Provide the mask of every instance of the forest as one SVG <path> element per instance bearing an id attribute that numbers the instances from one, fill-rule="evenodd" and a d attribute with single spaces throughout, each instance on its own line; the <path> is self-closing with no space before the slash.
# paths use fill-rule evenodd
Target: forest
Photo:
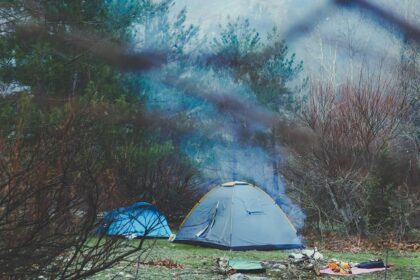
<path id="1" fill-rule="evenodd" d="M 375 25 L 374 34 L 392 37 L 396 56 L 385 56 L 373 45 L 364 45 L 356 40 L 353 31 L 308 40 L 312 49 L 327 51 L 327 46 L 334 46 L 336 51 L 324 56 L 321 62 L 306 62 L 296 45 L 303 44 L 298 37 L 317 38 L 317 24 L 323 13 L 313 15 L 285 27 L 273 25 L 262 29 L 250 18 L 239 16 L 213 23 L 215 29 L 209 30 L 188 20 L 191 12 L 187 6 L 175 9 L 176 0 L 1 0 L 0 5 L 0 279 L 86 279 L 110 270 L 127 260 L 147 258 L 150 252 L 170 249 L 154 248 L 146 237 L 134 240 L 96 235 L 103 217 L 112 210 L 139 202 L 149 202 L 164 214 L 174 233 L 200 198 L 214 187 L 230 181 L 245 181 L 259 187 L 270 196 L 287 216 L 306 246 L 344 252 L 353 245 L 380 250 L 420 251 L 420 22 L 386 13 L 369 1 L 326 1 L 340 13 L 350 10 L 365 19 L 360 25 Z M 407 8 L 417 20 L 420 6 L 415 0 Z M 420 262 L 414 276 L 420 277 Z"/>

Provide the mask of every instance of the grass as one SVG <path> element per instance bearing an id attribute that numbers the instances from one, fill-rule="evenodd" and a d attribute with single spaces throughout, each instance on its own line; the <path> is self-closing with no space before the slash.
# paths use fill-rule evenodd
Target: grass
<path id="1" fill-rule="evenodd" d="M 148 253 L 147 260 L 160 260 L 169 259 L 178 264 L 184 267 L 171 269 L 160 266 L 146 265 L 140 265 L 137 279 L 226 279 L 226 276 L 217 273 L 215 262 L 215 258 L 222 257 L 246 260 L 285 260 L 291 251 L 227 251 L 193 246 L 182 244 L 178 244 L 170 243 L 165 240 L 159 240 L 155 241 L 149 240 L 147 242 L 151 249 Z M 389 263 L 394 263 L 396 267 L 387 271 L 387 279 L 413 279 L 413 277 L 420 277 L 420 252 L 405 252 L 389 251 L 388 254 Z M 343 252 L 321 251 L 326 259 L 334 259 L 352 262 L 357 262 L 366 261 L 371 259 L 386 258 L 386 252 L 371 252 L 355 253 Z M 117 267 L 101 273 L 91 278 L 92 280 L 101 279 L 134 279 L 136 274 L 136 264 L 122 263 Z M 362 276 L 340 277 L 338 279 L 385 279 L 385 272 L 377 272 Z M 331 277 L 325 276 L 321 279 L 337 279 Z M 135 240 L 131 242 L 139 242 Z M 314 274 L 313 278 L 317 278 Z"/>

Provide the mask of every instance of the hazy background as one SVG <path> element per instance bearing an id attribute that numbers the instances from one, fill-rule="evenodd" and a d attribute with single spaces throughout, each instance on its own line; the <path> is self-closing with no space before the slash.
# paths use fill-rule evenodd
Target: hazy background
<path id="1" fill-rule="evenodd" d="M 385 29 L 383 25 L 373 21 L 366 12 L 362 11 L 345 9 L 334 5 L 333 1 L 321 0 L 220 0 L 207 1 L 187 0 L 178 0 L 172 10 L 175 14 L 184 7 L 188 10 L 187 22 L 200 27 L 200 36 L 211 40 L 220 30 L 220 25 L 225 25 L 230 19 L 247 18 L 255 28 L 263 34 L 275 25 L 282 33 L 293 26 L 316 15 L 322 15 L 314 21 L 310 22 L 311 32 L 300 34 L 294 34 L 294 38 L 285 38 L 292 52 L 296 52 L 298 59 L 303 60 L 306 74 L 311 73 L 317 73 L 324 77 L 326 76 L 339 82 L 344 73 L 357 74 L 361 62 L 373 63 L 372 67 L 378 67 L 378 60 L 385 64 L 389 61 L 400 59 L 401 41 L 400 35 L 392 32 L 392 27 Z M 420 24 L 420 14 L 418 0 L 377 0 L 370 2 L 390 11 L 413 23 Z"/>

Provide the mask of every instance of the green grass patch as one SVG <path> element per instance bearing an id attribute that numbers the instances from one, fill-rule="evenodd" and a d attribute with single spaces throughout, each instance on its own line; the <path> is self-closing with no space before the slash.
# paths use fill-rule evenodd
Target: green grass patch
<path id="1" fill-rule="evenodd" d="M 141 279 L 226 279 L 226 276 L 217 273 L 215 260 L 219 257 L 242 260 L 254 260 L 259 261 L 268 260 L 277 261 L 286 259 L 290 251 L 228 251 L 194 246 L 183 244 L 171 243 L 165 240 L 148 240 L 145 245 L 150 247 L 147 253 L 147 261 L 158 260 L 170 260 L 175 263 L 182 266 L 184 268 L 167 268 L 162 266 L 148 265 L 140 265 L 137 278 Z M 408 252 L 388 251 L 388 261 L 397 266 L 387 271 L 387 279 L 408 279 L 410 280 L 414 277 L 420 277 L 420 253 L 416 252 Z M 385 260 L 387 253 L 385 250 L 376 252 L 364 252 L 358 253 L 323 251 L 321 252 L 326 259 L 334 259 L 351 262 L 361 262 L 380 258 Z M 134 279 L 137 267 L 134 263 L 127 262 L 94 276 L 90 279 L 113 279 Z M 385 272 L 377 272 L 360 276 L 338 277 L 344 279 L 385 279 Z M 324 276 L 323 279 L 338 279 L 333 277 Z M 141 261 L 144 261 L 146 256 L 144 254 Z M 137 256 L 133 256 L 133 261 Z M 135 240 L 131 242 L 139 242 Z M 317 278 L 314 274 L 313 278 Z"/>

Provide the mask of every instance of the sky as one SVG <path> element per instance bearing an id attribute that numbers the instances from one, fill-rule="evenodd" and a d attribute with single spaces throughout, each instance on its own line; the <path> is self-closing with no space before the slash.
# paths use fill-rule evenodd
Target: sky
<path id="1" fill-rule="evenodd" d="M 316 21 L 310 23 L 311 31 L 286 39 L 291 51 L 296 53 L 297 58 L 304 61 L 306 75 L 310 76 L 316 73 L 324 75 L 331 75 L 331 79 L 339 79 L 339 77 L 348 76 L 349 71 L 356 75 L 361 64 L 370 61 L 371 67 L 377 67 L 385 62 L 394 62 L 399 60 L 401 47 L 399 37 L 392 34 L 385 29 L 383 24 L 378 24 L 365 13 L 352 10 L 345 10 L 334 5 L 328 0 L 214 0 L 210 1 L 190 0 L 177 0 L 173 8 L 173 14 L 185 7 L 188 11 L 187 22 L 200 27 L 200 35 L 209 38 L 216 36 L 221 26 L 230 20 L 238 17 L 247 18 L 256 29 L 263 33 L 275 26 L 283 33 L 300 22 L 319 16 Z M 420 24 L 420 0 L 369 0 L 373 3 L 415 23 Z M 326 7 L 333 7 L 328 9 L 322 9 Z"/>

